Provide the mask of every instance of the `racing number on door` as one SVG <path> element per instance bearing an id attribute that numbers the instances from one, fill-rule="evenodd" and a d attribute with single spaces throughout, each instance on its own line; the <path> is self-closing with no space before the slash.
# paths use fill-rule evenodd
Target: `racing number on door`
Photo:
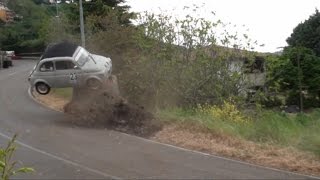
<path id="1" fill-rule="evenodd" d="M 71 73 L 70 76 L 70 80 L 73 81 L 77 80 L 77 77 L 75 73 Z"/>

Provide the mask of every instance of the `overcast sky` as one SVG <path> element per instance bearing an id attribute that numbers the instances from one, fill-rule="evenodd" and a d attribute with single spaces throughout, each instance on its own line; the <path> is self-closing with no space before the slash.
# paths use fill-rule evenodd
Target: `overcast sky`
<path id="1" fill-rule="evenodd" d="M 200 6 L 205 2 L 202 13 L 206 16 L 212 11 L 216 12 L 216 17 L 220 19 L 224 22 L 230 22 L 233 24 L 240 26 L 245 25 L 249 30 L 249 35 L 252 39 L 257 40 L 259 44 L 265 44 L 265 47 L 257 47 L 256 50 L 263 52 L 271 52 L 278 51 L 277 47 L 282 47 L 287 45 L 285 40 L 291 34 L 294 27 L 305 20 L 311 15 L 314 14 L 316 8 L 320 9 L 320 0 L 127 0 L 127 4 L 131 6 L 131 11 L 139 12 L 148 11 L 158 13 L 160 8 L 163 11 L 168 11 L 174 14 L 183 14 L 183 6 L 191 6 L 194 4 Z M 236 31 L 244 31 L 243 29 Z"/>

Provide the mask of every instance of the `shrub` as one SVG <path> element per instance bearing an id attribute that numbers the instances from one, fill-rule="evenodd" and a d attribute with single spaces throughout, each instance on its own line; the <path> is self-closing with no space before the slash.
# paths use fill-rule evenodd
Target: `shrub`
<path id="1" fill-rule="evenodd" d="M 222 105 L 221 106 L 211 105 L 198 105 L 197 109 L 196 110 L 197 112 L 202 114 L 206 114 L 213 118 L 213 119 L 218 120 L 230 122 L 237 124 L 249 123 L 249 117 L 246 117 L 242 112 L 238 110 L 237 106 L 236 106 L 234 101 L 230 100 L 228 101 L 224 101 Z"/>

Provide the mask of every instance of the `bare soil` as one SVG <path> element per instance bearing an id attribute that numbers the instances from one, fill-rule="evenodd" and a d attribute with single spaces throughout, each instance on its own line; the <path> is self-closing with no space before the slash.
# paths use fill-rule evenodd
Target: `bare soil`
<path id="1" fill-rule="evenodd" d="M 108 128 L 140 136 L 147 137 L 152 135 L 157 131 L 161 130 L 161 125 L 155 118 L 152 114 L 145 110 L 142 106 L 130 104 L 126 100 L 109 90 L 95 91 L 82 89 L 77 92 L 79 95 L 75 97 L 68 103 L 63 108 L 65 113 L 72 115 L 70 122 L 77 125 L 81 126 L 101 128 Z"/>
<path id="2" fill-rule="evenodd" d="M 148 113 L 141 107 L 137 105 L 131 105 L 121 98 L 112 96 L 107 92 L 99 92 L 89 98 L 89 95 L 79 101 L 69 101 L 52 94 L 45 96 L 36 95 L 36 98 L 43 103 L 56 110 L 64 110 L 70 114 L 74 115 L 71 122 L 79 125 L 96 127 L 102 125 L 113 129 L 146 137 L 153 140 L 182 147 L 211 154 L 223 156 L 265 166 L 311 175 L 320 176 L 320 158 L 310 153 L 300 151 L 292 147 L 282 147 L 271 144 L 259 144 L 239 138 L 221 134 L 216 134 L 206 130 L 202 127 L 192 124 L 178 124 L 174 123 L 159 125 L 152 114 Z M 80 117 L 84 121 L 78 121 Z M 89 99 L 93 100 L 87 101 Z"/>

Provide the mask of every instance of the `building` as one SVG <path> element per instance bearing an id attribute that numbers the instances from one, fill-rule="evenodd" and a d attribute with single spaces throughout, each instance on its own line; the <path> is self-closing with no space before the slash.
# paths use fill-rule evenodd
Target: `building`
<path id="1" fill-rule="evenodd" d="M 217 46 L 213 49 L 207 49 L 212 58 L 215 59 L 227 53 L 226 61 L 228 64 L 228 68 L 231 74 L 237 72 L 241 74 L 243 78 L 242 79 L 239 85 L 240 94 L 246 95 L 249 99 L 255 95 L 258 90 L 265 91 L 267 73 L 265 56 L 261 53 L 251 53 L 244 50 L 230 48 L 219 46 Z"/>
<path id="2" fill-rule="evenodd" d="M 1 2 L 0 3 L 0 19 L 6 23 L 8 23 L 13 22 L 15 17 L 16 17 L 16 14 L 14 13 L 15 12 L 9 9 Z"/>

